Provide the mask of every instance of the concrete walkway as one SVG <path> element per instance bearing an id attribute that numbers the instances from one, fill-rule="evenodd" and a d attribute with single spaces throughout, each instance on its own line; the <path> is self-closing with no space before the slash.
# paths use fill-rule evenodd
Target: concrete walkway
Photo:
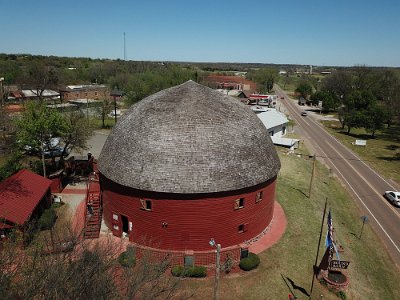
<path id="1" fill-rule="evenodd" d="M 283 235 L 286 229 L 287 225 L 287 220 L 283 209 L 279 203 L 275 200 L 274 211 L 274 215 L 273 220 L 271 226 L 267 232 L 257 241 L 253 243 L 249 246 L 249 251 L 258 254 L 264 251 L 272 246 L 278 242 Z"/>

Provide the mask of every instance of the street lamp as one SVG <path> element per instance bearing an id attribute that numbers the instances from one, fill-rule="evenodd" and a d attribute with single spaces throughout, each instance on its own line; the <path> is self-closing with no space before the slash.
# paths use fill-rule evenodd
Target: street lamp
<path id="1" fill-rule="evenodd" d="M 110 94 L 113 98 L 114 102 L 114 112 L 115 124 L 117 121 L 117 106 L 116 102 L 118 98 L 119 100 L 123 95 L 123 91 L 119 90 L 115 88 Z"/>
<path id="2" fill-rule="evenodd" d="M 0 80 L 0 93 L 1 101 L 1 105 L 4 106 L 4 98 L 3 85 L 4 77 L 1 77 Z"/>
<path id="3" fill-rule="evenodd" d="M 216 249 L 216 268 L 215 275 L 214 294 L 214 300 L 218 300 L 219 298 L 218 292 L 219 288 L 220 262 L 220 255 L 221 245 L 216 243 L 214 239 L 212 237 L 209 242 L 210 246 L 215 247 Z"/>

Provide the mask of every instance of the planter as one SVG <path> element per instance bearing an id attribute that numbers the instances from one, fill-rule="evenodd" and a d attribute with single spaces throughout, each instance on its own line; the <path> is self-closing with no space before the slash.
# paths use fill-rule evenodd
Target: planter
<path id="1" fill-rule="evenodd" d="M 322 276 L 328 287 L 334 289 L 338 291 L 341 291 L 348 287 L 349 281 L 349 280 L 347 276 L 339 270 L 330 270 L 324 274 Z"/>

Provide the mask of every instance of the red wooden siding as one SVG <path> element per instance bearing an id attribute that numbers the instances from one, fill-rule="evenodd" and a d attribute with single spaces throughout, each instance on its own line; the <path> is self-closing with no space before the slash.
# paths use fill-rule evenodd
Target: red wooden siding
<path id="1" fill-rule="evenodd" d="M 151 193 L 149 198 L 147 193 L 118 185 L 103 177 L 101 182 L 105 223 L 113 232 L 117 236 L 121 236 L 122 230 L 122 215 L 128 217 L 128 222 L 132 222 L 132 231 L 129 231 L 129 239 L 139 244 L 161 249 L 174 250 L 192 250 L 197 251 L 210 250 L 209 239 L 213 238 L 225 248 L 242 243 L 253 238 L 262 232 L 269 224 L 273 216 L 275 189 L 275 178 L 267 183 L 249 189 L 238 194 L 230 193 L 209 194 L 206 198 L 184 199 L 184 195 L 172 195 Z M 244 207 L 234 210 L 235 199 L 244 198 Z M 143 202 L 140 200 L 151 200 L 151 211 L 142 209 Z M 238 232 L 238 226 L 245 223 L 246 231 Z M 259 191 L 263 192 L 261 201 L 255 202 Z M 113 213 L 118 215 L 118 220 L 113 220 Z M 112 229 L 117 225 L 119 229 Z"/>

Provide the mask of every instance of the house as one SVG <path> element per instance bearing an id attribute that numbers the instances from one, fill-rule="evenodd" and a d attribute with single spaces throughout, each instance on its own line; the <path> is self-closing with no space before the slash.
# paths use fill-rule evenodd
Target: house
<path id="1" fill-rule="evenodd" d="M 44 209 L 50 207 L 51 203 L 51 195 L 50 188 L 52 181 L 25 169 L 23 169 L 1 182 L 0 187 L 0 239 L 6 239 L 8 234 L 15 229 L 17 234 L 24 236 L 24 233 L 33 219 L 38 218 Z"/>
<path id="2" fill-rule="evenodd" d="M 59 99 L 60 95 L 57 91 L 52 90 L 48 89 L 41 90 L 31 89 L 25 89 L 21 90 L 13 90 L 9 92 L 8 101 L 17 101 L 15 102 L 26 100 L 34 100 L 39 99 L 39 95 L 42 99 L 47 100 L 55 100 Z"/>
<path id="3" fill-rule="evenodd" d="M 41 90 L 31 89 L 27 89 L 25 90 L 21 90 L 23 97 L 24 100 L 35 100 L 40 98 L 48 100 L 56 100 L 60 98 L 60 94 L 56 91 L 48 89 Z"/>

